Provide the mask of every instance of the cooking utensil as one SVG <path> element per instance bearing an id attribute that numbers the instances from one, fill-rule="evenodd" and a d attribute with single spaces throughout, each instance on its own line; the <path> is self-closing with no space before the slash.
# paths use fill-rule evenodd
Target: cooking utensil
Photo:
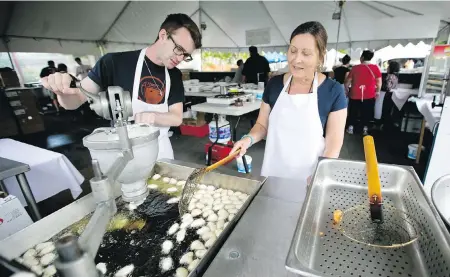
<path id="1" fill-rule="evenodd" d="M 414 217 L 415 221 L 419 226 L 420 236 L 415 242 L 402 247 L 375 247 L 348 239 L 338 227 L 332 223 L 333 211 L 337 209 L 344 211 L 364 204 L 367 221 L 373 225 L 367 203 L 367 189 L 366 166 L 364 162 L 344 160 L 322 159 L 318 163 L 305 199 L 286 262 L 286 266 L 289 270 L 302 276 L 317 277 L 347 277 L 358 276 L 371 277 L 388 276 L 405 277 L 420 276 L 435 277 L 450 276 L 450 247 L 450 236 L 439 216 L 424 191 L 420 180 L 412 167 L 378 164 L 380 178 L 383 191 L 384 224 L 390 222 L 390 207 Z M 408 224 L 404 219 L 396 223 L 408 230 Z"/>
<path id="2" fill-rule="evenodd" d="M 368 194 L 369 206 L 362 204 L 351 208 L 344 211 L 341 221 L 337 223 L 337 228 L 348 238 L 356 242 L 373 246 L 388 248 L 391 247 L 402 247 L 412 243 L 418 239 L 419 228 L 414 218 L 410 215 L 392 206 L 388 206 L 385 212 L 386 221 L 383 217 L 383 207 L 380 180 L 374 140 L 372 136 L 365 136 L 363 139 L 366 163 L 366 171 L 368 186 Z"/>
<path id="3" fill-rule="evenodd" d="M 205 174 L 227 163 L 236 157 L 240 153 L 240 148 L 225 158 L 207 167 L 194 169 L 187 179 L 184 187 L 182 193 L 181 198 L 178 205 L 179 209 L 180 216 L 184 215 L 188 211 L 188 207 L 191 200 L 197 188 L 197 185 L 202 179 Z M 246 168 L 246 172 L 248 172 L 246 163 L 244 161 L 244 165 Z"/>
<path id="4" fill-rule="evenodd" d="M 381 183 L 380 181 L 375 147 L 374 140 L 372 136 L 365 136 L 363 139 L 364 149 L 365 155 L 367 176 L 368 186 L 368 192 L 370 208 L 370 216 L 373 221 L 383 222 L 382 205 Z"/>
<path id="5" fill-rule="evenodd" d="M 434 183 L 431 189 L 431 198 L 435 207 L 438 211 L 445 223 L 450 227 L 450 204 L 449 200 L 450 192 L 450 174 L 441 177 Z"/>

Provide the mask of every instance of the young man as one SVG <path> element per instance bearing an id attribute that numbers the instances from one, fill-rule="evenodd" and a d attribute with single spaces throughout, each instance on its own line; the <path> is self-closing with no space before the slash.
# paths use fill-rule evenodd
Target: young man
<path id="1" fill-rule="evenodd" d="M 201 35 L 197 25 L 185 14 L 170 14 L 162 24 L 156 40 L 153 44 L 143 50 L 107 54 L 100 59 L 86 78 L 81 81 L 81 85 L 85 90 L 95 93 L 106 90 L 108 86 L 119 86 L 132 93 L 132 105 L 135 123 L 147 123 L 160 128 L 158 159 L 165 158 L 173 159 L 173 152 L 168 135 L 168 131 L 171 126 L 179 126 L 182 122 L 184 91 L 181 71 L 175 67 L 182 61 L 192 61 L 191 53 L 196 49 L 201 47 Z M 60 104 L 67 109 L 76 109 L 87 100 L 78 88 L 69 88 L 72 78 L 67 74 L 56 73 L 42 80 L 43 85 L 56 93 Z"/>
<path id="2" fill-rule="evenodd" d="M 76 77 L 80 80 L 81 80 L 88 76 L 89 71 L 93 70 L 92 69 L 91 66 L 87 65 L 84 65 L 79 57 L 75 58 L 75 61 L 78 65 L 76 69 Z"/>

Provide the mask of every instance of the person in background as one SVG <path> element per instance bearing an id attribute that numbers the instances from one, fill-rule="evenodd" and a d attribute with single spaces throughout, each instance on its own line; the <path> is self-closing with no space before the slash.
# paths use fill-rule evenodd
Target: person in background
<path id="1" fill-rule="evenodd" d="M 40 74 L 40 78 L 43 78 L 48 76 L 56 72 L 57 72 L 57 67 L 56 69 L 54 61 L 50 60 L 49 62 L 48 60 L 48 66 L 42 69 Z M 53 91 L 49 90 L 44 87 L 44 90 L 46 90 L 56 110 L 57 114 L 58 115 L 59 115 L 60 109 L 59 103 L 58 103 L 56 94 Z"/>
<path id="2" fill-rule="evenodd" d="M 349 67 L 351 59 L 350 56 L 346 55 L 342 58 L 342 65 L 338 67 L 333 70 L 333 79 L 340 83 L 340 84 L 344 84 L 345 80 L 347 77 L 350 71 Z"/>
<path id="3" fill-rule="evenodd" d="M 76 79 L 77 77 L 80 81 L 81 80 L 88 76 L 89 71 L 93 70 L 92 69 L 92 67 L 88 65 L 84 65 L 79 57 L 78 57 L 74 59 L 76 60 L 75 61 L 78 65 L 76 69 Z"/>
<path id="4" fill-rule="evenodd" d="M 241 84 L 242 82 L 242 73 L 244 66 L 243 60 L 241 59 L 240 58 L 237 62 L 237 65 L 238 67 L 235 74 L 233 79 L 232 82 L 235 83 Z"/>
<path id="5" fill-rule="evenodd" d="M 268 73 L 270 72 L 270 68 L 269 63 L 265 57 L 261 56 L 258 52 L 257 47 L 251 45 L 249 48 L 250 57 L 246 61 L 244 65 L 242 73 L 243 77 L 243 82 L 250 83 L 258 84 L 258 82 L 267 82 L 268 78 Z"/>
<path id="6" fill-rule="evenodd" d="M 175 67 L 183 61 L 189 62 L 193 60 L 191 55 L 195 49 L 201 48 L 201 33 L 195 22 L 187 14 L 169 14 L 159 28 L 156 40 L 144 49 L 125 52 L 109 53 L 100 58 L 94 67 L 80 83 L 81 88 L 95 94 L 106 90 L 110 86 L 118 86 L 131 93 L 133 116 L 136 123 L 142 123 L 154 126 L 160 133 L 158 140 L 159 149 L 158 159 L 166 158 L 175 159 L 168 133 L 170 126 L 178 126 L 182 123 L 183 113 L 184 91 L 181 71 Z M 42 83 L 45 87 L 54 91 L 58 96 L 58 101 L 64 108 L 72 110 L 76 109 L 86 102 L 86 97 L 79 88 L 71 88 L 72 77 L 68 74 L 56 73 L 42 79 Z"/>
<path id="7" fill-rule="evenodd" d="M 343 143 L 347 113 L 347 102 L 343 88 L 340 84 L 321 73 L 320 69 L 326 53 L 327 35 L 325 28 L 318 22 L 305 22 L 298 26 L 291 35 L 289 48 L 287 54 L 289 69 L 288 73 L 272 77 L 265 88 L 257 122 L 248 134 L 235 144 L 232 153 L 240 148 L 240 156 L 244 155 L 249 147 L 267 136 L 261 176 L 273 176 L 299 180 L 303 184 L 308 183 L 319 156 L 338 159 Z"/>
<path id="8" fill-rule="evenodd" d="M 48 62 L 48 66 L 43 68 L 41 71 L 40 76 L 40 78 L 43 78 L 48 76 L 56 72 L 55 62 L 51 60 L 49 61 Z"/>
<path id="9" fill-rule="evenodd" d="M 392 90 L 396 89 L 398 84 L 398 76 L 400 69 L 400 64 L 394 61 L 390 61 L 387 70 L 387 75 L 383 81 L 381 90 L 386 92 L 383 102 L 382 112 L 382 116 L 381 120 L 382 128 L 388 122 L 392 122 L 392 115 L 394 104 L 392 100 L 392 96 L 393 92 Z"/>
<path id="10" fill-rule="evenodd" d="M 361 64 L 354 66 L 351 70 L 345 82 L 345 88 L 349 97 L 349 106 L 348 127 L 347 132 L 352 135 L 356 124 L 359 116 L 360 116 L 361 125 L 363 126 L 363 135 L 368 135 L 368 127 L 374 116 L 375 101 L 378 96 L 381 89 L 382 79 L 381 71 L 377 65 L 369 63 L 375 54 L 369 50 L 364 50 L 360 59 Z"/>

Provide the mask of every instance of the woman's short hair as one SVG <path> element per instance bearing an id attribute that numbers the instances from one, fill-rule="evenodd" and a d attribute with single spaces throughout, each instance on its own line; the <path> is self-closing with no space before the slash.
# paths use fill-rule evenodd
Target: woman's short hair
<path id="1" fill-rule="evenodd" d="M 321 23 L 316 21 L 310 21 L 302 24 L 297 27 L 292 33 L 290 38 L 290 42 L 292 42 L 292 39 L 296 36 L 302 34 L 308 34 L 312 35 L 315 39 L 317 48 L 318 48 L 319 52 L 319 59 L 323 64 L 325 58 L 327 42 L 328 37 L 327 33 L 325 29 Z"/>

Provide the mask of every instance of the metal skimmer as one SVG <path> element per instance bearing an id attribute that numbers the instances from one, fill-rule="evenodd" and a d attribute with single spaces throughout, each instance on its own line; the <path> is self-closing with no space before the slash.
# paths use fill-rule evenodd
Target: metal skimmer
<path id="1" fill-rule="evenodd" d="M 225 158 L 209 166 L 204 168 L 196 169 L 190 174 L 186 181 L 179 203 L 178 208 L 179 206 L 179 212 L 181 216 L 185 214 L 188 210 L 189 204 L 194 194 L 197 189 L 197 184 L 199 184 L 203 178 L 206 173 L 211 171 L 227 163 L 236 157 L 240 153 L 240 148 Z"/>
<path id="2" fill-rule="evenodd" d="M 346 210 L 343 214 L 342 220 L 336 227 L 348 238 L 360 243 L 376 247 L 389 248 L 402 247 L 412 243 L 418 239 L 421 228 L 414 218 L 406 213 L 401 211 L 390 205 L 383 205 L 383 211 L 384 221 L 381 223 L 375 222 L 371 219 L 370 212 L 368 205 L 359 205 Z"/>
<path id="3" fill-rule="evenodd" d="M 189 176 L 186 181 L 186 183 L 183 189 L 180 201 L 178 206 L 180 215 L 181 216 L 188 212 L 188 208 L 189 204 L 197 189 L 197 185 L 201 180 L 206 172 L 206 168 L 201 168 L 199 169 L 194 169 L 192 173 Z"/>

